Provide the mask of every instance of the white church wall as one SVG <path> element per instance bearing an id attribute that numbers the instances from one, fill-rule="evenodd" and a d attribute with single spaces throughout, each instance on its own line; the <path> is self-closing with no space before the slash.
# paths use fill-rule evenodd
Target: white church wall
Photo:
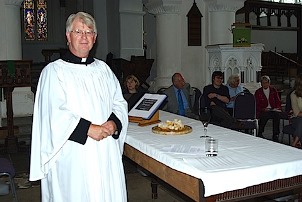
<path id="1" fill-rule="evenodd" d="M 202 28 L 201 27 L 202 35 L 202 42 L 201 46 L 188 46 L 188 32 L 187 15 L 193 4 L 193 1 L 183 1 L 182 5 L 181 14 L 181 68 L 181 72 L 184 76 L 187 82 L 188 82 L 193 86 L 198 88 L 202 91 L 203 86 L 207 84 L 203 81 L 205 81 L 206 75 L 205 56 L 205 17 L 201 18 L 201 22 Z M 196 4 L 203 16 L 205 15 L 204 6 L 205 8 L 203 1 L 197 0 Z"/>
<path id="2" fill-rule="evenodd" d="M 94 7 L 94 17 L 96 20 L 96 24 L 98 33 L 97 40 L 94 46 L 95 52 L 95 57 L 100 58 L 98 59 L 106 60 L 106 55 L 110 52 L 108 49 L 108 45 L 110 42 L 109 37 L 117 39 L 116 38 L 119 36 L 117 32 L 113 32 L 113 34 L 108 36 L 108 30 L 111 29 L 117 25 L 117 23 L 110 23 L 108 25 L 108 19 L 112 19 L 112 21 L 116 20 L 116 17 L 111 16 L 116 14 L 118 8 L 114 7 L 115 6 L 113 2 L 108 2 L 105 0 L 95 0 L 97 1 L 93 1 Z M 112 12 L 108 12 L 108 7 L 111 11 Z M 110 50 L 113 52 L 115 51 Z"/>
<path id="3" fill-rule="evenodd" d="M 31 87 L 17 87 L 19 88 L 15 88 L 12 94 L 13 113 L 14 117 L 21 117 L 30 116 L 34 113 L 33 112 L 34 94 L 31 91 Z M 7 116 L 6 104 L 6 100 L 3 99 L 4 97 L 2 96 L 2 102 L 0 102 L 1 112 L 1 116 L 2 118 L 6 118 Z"/>
<path id="4" fill-rule="evenodd" d="M 156 19 L 155 15 L 148 13 L 148 10 L 144 9 L 145 13 L 143 20 L 143 25 L 144 35 L 143 33 L 144 38 L 143 39 L 145 44 L 146 52 L 146 58 L 149 59 L 154 59 L 154 62 L 151 69 L 150 76 L 147 80 L 147 82 L 152 84 L 153 81 L 157 74 L 157 68 L 156 51 L 157 47 L 156 40 Z"/>

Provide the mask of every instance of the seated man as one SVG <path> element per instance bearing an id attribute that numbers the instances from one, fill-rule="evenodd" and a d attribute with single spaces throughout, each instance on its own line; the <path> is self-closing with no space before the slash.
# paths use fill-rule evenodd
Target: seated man
<path id="1" fill-rule="evenodd" d="M 208 85 L 204 87 L 203 92 L 202 102 L 204 106 L 200 106 L 203 107 L 207 107 L 211 109 L 211 123 L 224 127 L 232 129 L 241 129 L 244 127 L 243 124 L 237 121 L 228 113 L 226 106 L 230 99 L 228 88 L 222 84 L 223 80 L 223 73 L 220 71 L 214 71 L 212 75 L 212 84 Z"/>
<path id="2" fill-rule="evenodd" d="M 262 134 L 264 132 L 264 128 L 268 120 L 271 119 L 273 120 L 273 141 L 274 141 L 278 142 L 278 138 L 280 131 L 279 124 L 280 126 L 280 117 L 282 116 L 281 109 L 281 102 L 277 91 L 274 87 L 270 86 L 270 80 L 269 76 L 266 76 L 266 75 L 261 77 L 261 86 L 263 86 L 256 90 L 255 94 L 256 104 L 256 116 L 259 120 L 259 126 L 258 137 L 263 137 Z"/>
<path id="3" fill-rule="evenodd" d="M 191 99 L 192 90 L 191 89 L 190 84 L 186 83 L 184 77 L 179 73 L 175 73 L 172 77 L 172 85 L 166 89 L 163 93 L 167 95 L 167 103 L 164 108 L 165 111 L 169 111 L 169 112 L 196 119 L 198 119 L 197 115 L 196 115 L 192 112 Z"/>

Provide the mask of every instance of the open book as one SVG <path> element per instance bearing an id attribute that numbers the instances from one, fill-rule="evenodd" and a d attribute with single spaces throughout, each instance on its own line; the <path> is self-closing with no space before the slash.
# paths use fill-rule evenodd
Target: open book
<path id="1" fill-rule="evenodd" d="M 140 117 L 144 119 L 150 119 L 154 114 L 160 107 L 167 97 L 166 95 L 162 94 L 152 94 L 146 93 L 134 106 L 129 112 L 128 115 L 131 116 L 136 117 Z"/>

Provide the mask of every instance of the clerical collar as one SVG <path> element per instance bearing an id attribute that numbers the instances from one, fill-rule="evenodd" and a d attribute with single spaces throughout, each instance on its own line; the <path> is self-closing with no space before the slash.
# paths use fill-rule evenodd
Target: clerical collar
<path id="1" fill-rule="evenodd" d="M 76 64 L 83 64 L 87 65 L 92 63 L 93 61 L 94 63 L 94 58 L 90 56 L 89 56 L 86 58 L 81 58 L 76 56 L 69 51 L 67 51 L 66 54 L 65 53 L 62 57 L 62 61 L 63 59 L 64 61 Z"/>

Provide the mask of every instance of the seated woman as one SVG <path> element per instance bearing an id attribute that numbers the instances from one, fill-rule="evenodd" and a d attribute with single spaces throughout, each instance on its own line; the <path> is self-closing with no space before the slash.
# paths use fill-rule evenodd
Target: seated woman
<path id="1" fill-rule="evenodd" d="M 147 90 L 144 89 L 140 87 L 140 83 L 136 76 L 132 75 L 128 75 L 125 80 L 124 84 L 124 88 L 123 93 L 124 97 L 128 103 L 128 110 L 130 110 L 147 91 Z"/>
<path id="2" fill-rule="evenodd" d="M 123 93 L 126 94 L 130 94 L 137 93 L 138 89 L 138 88 L 140 85 L 140 83 L 138 79 L 133 75 L 128 75 L 125 80 L 124 82 L 124 86 Z"/>
<path id="3" fill-rule="evenodd" d="M 292 111 L 293 111 L 293 115 L 292 122 L 295 130 L 294 135 L 294 139 L 292 145 L 292 146 L 297 147 L 301 147 L 301 141 L 300 143 L 302 136 L 302 75 L 298 75 L 296 78 L 295 83 L 294 90 L 290 95 Z"/>
<path id="4" fill-rule="evenodd" d="M 228 78 L 227 85 L 229 91 L 230 99 L 229 104 L 228 102 L 226 106 L 228 111 L 231 116 L 233 116 L 233 114 L 234 102 L 236 97 L 239 93 L 243 92 L 243 88 L 240 84 L 240 79 L 239 75 L 235 74 L 233 75 L 232 75 Z"/>
<path id="5" fill-rule="evenodd" d="M 280 123 L 280 119 L 283 115 L 281 112 L 281 103 L 278 92 L 277 91 L 274 87 L 270 86 L 270 80 L 269 76 L 265 76 L 267 75 L 261 77 L 261 86 L 263 86 L 256 90 L 255 94 L 256 104 L 256 115 L 259 120 L 259 126 L 258 137 L 263 137 L 262 134 L 264 132 L 264 128 L 268 120 L 271 119 L 273 120 L 273 141 L 274 141 L 278 142 L 279 138 L 280 129 L 279 127 Z"/>

